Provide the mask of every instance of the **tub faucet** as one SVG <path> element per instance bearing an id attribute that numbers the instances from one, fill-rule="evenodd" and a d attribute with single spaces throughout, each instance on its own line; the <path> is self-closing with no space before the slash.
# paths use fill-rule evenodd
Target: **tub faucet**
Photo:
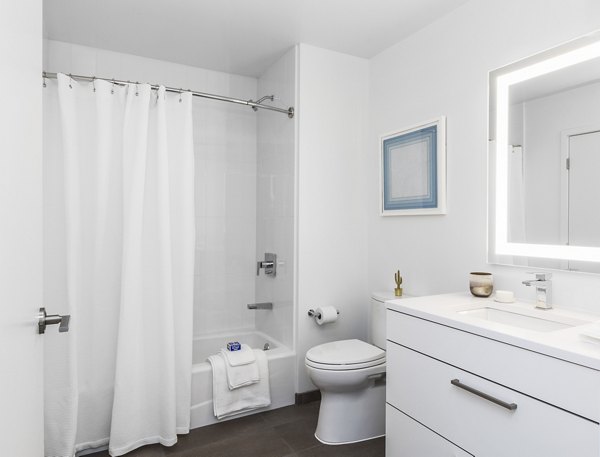
<path id="1" fill-rule="evenodd" d="M 250 310 L 272 310 L 273 306 L 272 302 L 262 302 L 264 303 L 259 303 L 247 304 L 247 308 Z"/>
<path id="2" fill-rule="evenodd" d="M 523 284 L 527 286 L 536 286 L 536 308 L 543 309 L 552 309 L 552 292 L 551 273 L 531 273 L 535 275 L 535 279 L 522 281 Z"/>

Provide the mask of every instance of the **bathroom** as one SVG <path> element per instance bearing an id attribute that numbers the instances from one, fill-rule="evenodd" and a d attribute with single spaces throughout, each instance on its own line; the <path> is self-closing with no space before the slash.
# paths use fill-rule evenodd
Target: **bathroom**
<path id="1" fill-rule="evenodd" d="M 254 455 L 337 455 L 345 446 L 326 446 L 314 440 L 314 418 L 294 423 L 312 441 L 300 443 L 275 432 L 293 425 L 269 422 L 293 408 L 317 412 L 317 401 L 293 407 L 298 397 L 318 390 L 307 374 L 304 355 L 317 344 L 353 338 L 368 341 L 369 299 L 377 291 L 395 292 L 394 272 L 402 271 L 404 295 L 416 297 L 467 291 L 469 271 L 491 271 L 496 289 L 513 291 L 518 299 L 533 302 L 536 292 L 522 284 L 534 267 L 488 262 L 488 73 L 600 29 L 600 4 L 594 1 L 498 0 L 387 2 L 375 5 L 334 1 L 306 7 L 291 4 L 227 2 L 222 10 L 205 2 L 127 2 L 24 0 L 0 5 L 5 94 L 2 112 L 2 233 L 3 285 L 0 293 L 6 314 L 2 335 L 2 406 L 3 456 L 44 456 L 44 431 L 44 343 L 67 335 L 50 325 L 43 336 L 37 334 L 37 310 L 44 305 L 49 313 L 61 313 L 60 303 L 46 301 L 48 245 L 44 243 L 45 163 L 46 98 L 57 82 L 49 77 L 43 88 L 42 71 L 144 82 L 256 101 L 265 95 L 276 95 L 263 104 L 295 110 L 293 119 L 282 113 L 196 98 L 192 101 L 196 166 L 194 308 L 193 320 L 195 343 L 216 333 L 228 337 L 242 329 L 258 332 L 281 344 L 280 393 L 271 392 L 274 411 L 229 421 L 232 430 L 212 433 L 202 406 L 192 410 L 193 429 L 188 438 L 208 441 L 220 433 L 247 438 L 251 429 L 253 443 L 282 443 L 281 448 L 258 449 Z M 380 209 L 380 137 L 441 116 L 446 118 L 446 213 L 437 215 L 382 217 Z M 555 307 L 600 314 L 600 276 L 550 267 Z M 335 323 L 318 326 L 307 311 L 331 305 L 341 312 Z M 269 252 L 278 254 L 276 277 L 256 272 L 256 264 Z M 385 455 L 380 444 L 349 455 Z M 272 302 L 274 309 L 248 309 L 246 304 Z M 180 37 L 197 39 L 174 45 Z M 72 315 L 72 329 L 81 323 Z"/>

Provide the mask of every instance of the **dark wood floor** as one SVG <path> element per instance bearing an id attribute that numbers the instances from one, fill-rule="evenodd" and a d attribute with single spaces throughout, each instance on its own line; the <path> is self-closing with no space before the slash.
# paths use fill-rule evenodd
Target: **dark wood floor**
<path id="1" fill-rule="evenodd" d="M 384 437 L 356 444 L 333 446 L 323 445 L 314 438 L 319 406 L 318 401 L 299 406 L 292 406 L 224 422 L 192 430 L 189 435 L 181 435 L 178 443 L 170 448 L 157 445 L 145 446 L 126 455 L 128 457 L 300 457 L 385 457 Z M 108 457 L 107 452 L 90 454 L 90 457 Z"/>

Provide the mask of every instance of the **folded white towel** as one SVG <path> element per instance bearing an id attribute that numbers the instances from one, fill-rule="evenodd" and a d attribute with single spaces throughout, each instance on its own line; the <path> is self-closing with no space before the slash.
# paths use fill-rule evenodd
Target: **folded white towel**
<path id="1" fill-rule="evenodd" d="M 231 390 L 250 385 L 259 382 L 260 378 L 259 369 L 257 362 L 250 363 L 245 365 L 237 366 L 230 366 L 222 355 L 225 365 L 226 375 L 228 387 Z"/>
<path id="2" fill-rule="evenodd" d="M 209 356 L 207 360 L 211 363 L 213 374 L 213 404 L 215 416 L 220 419 L 239 414 L 252 410 L 264 407 L 269 406 L 271 402 L 270 397 L 268 362 L 263 351 L 258 350 L 254 350 L 259 371 L 260 381 L 251 385 L 233 390 L 228 389 L 225 358 L 220 354 Z"/>
<path id="3" fill-rule="evenodd" d="M 225 349 L 221 349 L 221 354 L 223 354 L 226 361 L 230 366 L 234 367 L 251 363 L 255 362 L 255 356 L 253 350 L 246 344 L 241 344 L 241 349 L 236 351 L 229 351 Z"/>

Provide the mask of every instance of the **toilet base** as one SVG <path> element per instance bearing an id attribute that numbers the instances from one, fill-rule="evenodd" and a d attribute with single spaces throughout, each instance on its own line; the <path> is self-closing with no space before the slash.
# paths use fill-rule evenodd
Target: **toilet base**
<path id="1" fill-rule="evenodd" d="M 354 441 L 340 442 L 328 442 L 323 440 L 319 438 L 316 433 L 314 435 L 317 440 L 323 444 L 328 445 L 339 445 L 352 444 L 367 441 L 385 436 L 385 434 L 380 435 L 362 439 Z"/>
<path id="2" fill-rule="evenodd" d="M 320 391 L 322 395 L 317 427 L 315 437 L 322 443 L 330 445 L 337 445 L 353 443 L 377 438 L 385 435 L 385 382 L 377 381 L 371 381 L 369 387 L 350 392 L 342 392 Z"/>

